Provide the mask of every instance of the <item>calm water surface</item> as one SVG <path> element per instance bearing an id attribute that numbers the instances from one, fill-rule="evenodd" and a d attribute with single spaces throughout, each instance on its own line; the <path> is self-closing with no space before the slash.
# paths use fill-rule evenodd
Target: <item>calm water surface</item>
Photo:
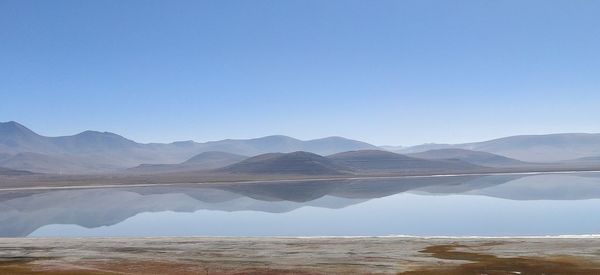
<path id="1" fill-rule="evenodd" d="M 576 174 L 477 176 L 373 180 L 345 180 L 217 185 L 208 187 L 188 186 L 20 191 L 0 192 L 0 236 L 7 237 L 31 236 L 316 236 L 362 236 L 385 235 L 446 236 L 495 236 L 599 234 L 600 228 L 600 173 L 582 173 Z"/>

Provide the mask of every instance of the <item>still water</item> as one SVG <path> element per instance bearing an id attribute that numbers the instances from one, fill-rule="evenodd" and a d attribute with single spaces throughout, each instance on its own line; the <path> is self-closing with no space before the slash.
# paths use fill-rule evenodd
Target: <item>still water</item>
<path id="1" fill-rule="evenodd" d="M 275 183 L 230 184 L 207 186 L 194 185 L 121 188 L 19 191 L 0 192 L 0 237 L 36 236 L 374 236 L 397 235 L 432 236 L 507 236 L 600 234 L 600 173 L 572 174 L 469 176 L 391 179 L 310 181 Z"/>

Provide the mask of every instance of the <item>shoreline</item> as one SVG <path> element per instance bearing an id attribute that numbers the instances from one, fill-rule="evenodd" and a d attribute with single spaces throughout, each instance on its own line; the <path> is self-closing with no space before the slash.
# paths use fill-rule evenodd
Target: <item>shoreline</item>
<path id="1" fill-rule="evenodd" d="M 210 236 L 206 235 L 172 236 L 109 236 L 36 236 L 14 237 L 0 237 L 0 241 L 5 240 L 26 239 L 30 240 L 41 239 L 57 239 L 55 240 L 65 239 L 69 240 L 74 239 L 109 239 L 113 240 L 128 239 L 183 239 L 187 238 L 218 239 L 295 239 L 370 239 L 384 239 L 388 238 L 393 239 L 403 238 L 401 239 L 444 240 L 473 240 L 496 239 L 506 240 L 515 239 L 600 239 L 600 234 L 563 234 L 559 235 L 526 235 L 504 236 L 479 236 L 475 235 L 463 236 L 450 236 L 442 235 L 428 236 L 406 235 L 378 235 L 370 236 L 366 235 L 362 236 L 330 236 L 326 235 L 320 236 Z"/>
<path id="2" fill-rule="evenodd" d="M 160 186 L 202 185 L 246 184 L 259 183 L 284 183 L 310 181 L 356 180 L 366 180 L 389 179 L 434 178 L 456 177 L 471 176 L 491 176 L 514 175 L 530 175 L 565 174 L 592 173 L 600 173 L 600 170 L 571 170 L 567 171 L 535 171 L 513 172 L 467 173 L 440 174 L 424 175 L 369 176 L 337 177 L 313 178 L 300 178 L 266 179 L 262 180 L 260 179 L 233 181 L 216 181 L 194 182 L 180 182 L 132 184 L 123 183 L 95 185 L 76 185 L 54 186 L 38 186 L 12 187 L 0 188 L 0 192 L 22 191 L 41 190 L 55 190 L 111 188 L 147 187 Z"/>

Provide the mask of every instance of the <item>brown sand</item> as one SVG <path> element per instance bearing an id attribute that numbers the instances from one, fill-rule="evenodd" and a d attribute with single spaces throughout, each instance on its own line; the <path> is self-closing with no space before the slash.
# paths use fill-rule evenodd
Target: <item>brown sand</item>
<path id="1" fill-rule="evenodd" d="M 0 239 L 0 274 L 81 274 L 85 275 L 108 274 L 407 274 L 490 274 L 600 274 L 600 238 L 554 238 L 488 239 L 398 238 L 394 237 L 374 238 L 219 238 L 181 237 L 177 238 L 9 238 Z"/>

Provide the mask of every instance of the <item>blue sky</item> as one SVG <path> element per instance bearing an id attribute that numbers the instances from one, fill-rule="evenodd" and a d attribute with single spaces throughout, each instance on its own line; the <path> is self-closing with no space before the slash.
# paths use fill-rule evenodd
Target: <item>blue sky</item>
<path id="1" fill-rule="evenodd" d="M 89 129 L 115 132 L 141 142 L 166 142 L 191 139 L 201 141 L 283 134 L 305 139 L 337 135 L 382 144 L 407 145 L 429 142 L 467 142 L 517 134 L 534 134 L 564 132 L 600 132 L 600 1 L 521 1 L 366 1 L 223 0 L 207 1 L 46 1 L 0 0 L 0 121 L 16 120 L 44 135 L 67 135 Z"/>

